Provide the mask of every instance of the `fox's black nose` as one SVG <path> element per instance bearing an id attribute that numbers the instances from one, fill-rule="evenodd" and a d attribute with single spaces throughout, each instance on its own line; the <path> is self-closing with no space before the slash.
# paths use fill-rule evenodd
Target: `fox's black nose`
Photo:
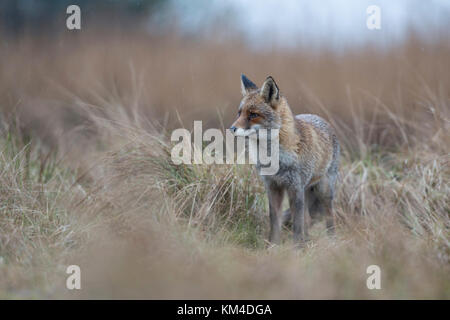
<path id="1" fill-rule="evenodd" d="M 235 126 L 231 126 L 230 129 L 230 130 L 233 134 L 237 129 Z"/>

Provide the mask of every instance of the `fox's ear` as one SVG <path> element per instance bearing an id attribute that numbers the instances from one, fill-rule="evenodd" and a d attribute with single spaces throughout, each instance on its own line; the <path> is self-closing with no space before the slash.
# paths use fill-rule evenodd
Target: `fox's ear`
<path id="1" fill-rule="evenodd" d="M 268 77 L 267 77 L 261 88 L 260 94 L 267 103 L 272 104 L 277 101 L 278 101 L 279 97 L 279 89 L 274 79 L 270 76 Z"/>
<path id="2" fill-rule="evenodd" d="M 257 89 L 257 86 L 243 74 L 241 74 L 241 91 L 243 96 L 245 96 L 250 90 L 254 90 Z"/>

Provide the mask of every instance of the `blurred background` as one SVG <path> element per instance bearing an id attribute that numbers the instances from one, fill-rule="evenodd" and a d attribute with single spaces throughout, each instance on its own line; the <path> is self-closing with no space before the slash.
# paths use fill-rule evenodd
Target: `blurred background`
<path id="1" fill-rule="evenodd" d="M 83 15 L 83 31 L 91 31 L 97 27 L 102 26 L 112 31 L 127 28 L 128 32 L 143 30 L 149 34 L 158 35 L 173 31 L 185 36 L 197 38 L 213 38 L 217 41 L 225 41 L 231 38 L 239 38 L 250 46 L 266 50 L 274 47 L 293 48 L 300 46 L 313 47 L 332 47 L 337 50 L 350 46 L 370 44 L 378 46 L 386 46 L 404 40 L 412 30 L 433 42 L 448 29 L 450 23 L 449 19 L 450 3 L 445 0 L 433 0 L 426 2 L 415 0 L 379 1 L 357 0 L 342 1 L 336 0 L 326 0 L 319 3 L 305 0 L 287 0 L 279 2 L 268 0 L 263 0 L 256 4 L 250 0 L 238 1 L 200 0 L 193 3 L 185 0 L 80 0 L 76 1 L 62 0 L 4 0 L 1 5 L 1 25 L 4 33 L 15 35 L 32 32 L 36 34 L 43 33 L 64 33 L 65 9 L 73 3 L 81 7 Z M 382 28 L 376 33 L 370 32 L 366 26 L 366 9 L 371 5 L 378 5 L 382 11 Z"/>
<path id="2" fill-rule="evenodd" d="M 401 98 L 412 112 L 418 101 L 410 101 L 402 94 L 406 90 L 423 90 L 423 82 L 448 88 L 449 82 L 450 2 L 442 0 L 424 1 L 375 1 L 356 0 L 344 1 L 328 0 L 320 2 L 289 0 L 279 2 L 267 0 L 249 1 L 117 0 L 3 0 L 0 5 L 0 56 L 2 63 L 0 97 L 1 108 L 23 113 L 24 127 L 39 130 L 39 135 L 50 142 L 58 125 L 61 131 L 67 131 L 83 122 L 73 105 L 81 102 L 94 105 L 111 102 L 129 108 L 138 108 L 142 114 L 171 127 L 181 125 L 176 113 L 182 111 L 184 126 L 191 127 L 193 119 L 203 120 L 206 126 L 229 126 L 239 100 L 239 76 L 242 72 L 259 85 L 269 74 L 277 80 L 295 112 L 335 113 L 338 109 L 344 122 L 348 103 L 362 105 L 378 98 L 393 106 Z M 81 30 L 67 30 L 66 25 L 66 7 L 76 3 L 81 9 Z M 367 6 L 378 5 L 381 11 L 381 30 L 367 29 Z M 410 88 L 397 85 L 403 80 Z M 48 128 L 48 117 L 53 118 L 52 125 Z M 368 113 L 374 111 L 364 107 Z"/>

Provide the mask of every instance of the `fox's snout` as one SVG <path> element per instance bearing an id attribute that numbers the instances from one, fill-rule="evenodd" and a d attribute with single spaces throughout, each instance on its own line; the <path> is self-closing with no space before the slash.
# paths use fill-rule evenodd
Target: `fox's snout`
<path id="1" fill-rule="evenodd" d="M 249 136 L 255 134 L 257 131 L 253 128 L 248 129 L 238 128 L 235 126 L 231 126 L 229 130 L 236 136 Z"/>
<path id="2" fill-rule="evenodd" d="M 233 123 L 229 129 L 231 133 L 237 136 L 248 136 L 256 132 L 254 128 L 251 127 L 253 127 L 252 123 L 249 123 L 246 118 L 242 115 L 239 115 L 238 119 Z"/>

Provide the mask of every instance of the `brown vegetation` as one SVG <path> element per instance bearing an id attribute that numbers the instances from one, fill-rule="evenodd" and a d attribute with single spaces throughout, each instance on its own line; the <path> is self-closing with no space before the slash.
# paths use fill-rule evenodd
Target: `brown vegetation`
<path id="1" fill-rule="evenodd" d="M 77 35 L 54 39 L 23 38 L 3 44 L 0 55 L 0 298 L 42 297 L 148 298 L 450 298 L 449 182 L 450 48 L 448 40 L 430 44 L 412 35 L 406 42 L 385 50 L 368 47 L 342 52 L 274 49 L 266 52 L 251 51 L 239 42 L 225 44 L 181 39 L 174 37 L 117 34 Z M 176 166 L 171 163 L 169 134 L 174 127 L 192 127 L 193 120 L 203 120 L 203 127 L 227 128 L 234 118 L 240 98 L 239 77 L 241 72 L 260 82 L 269 74 L 275 77 L 295 113 L 315 113 L 329 120 L 336 128 L 343 147 L 340 183 L 336 204 L 338 222 L 336 238 L 327 237 L 323 225 L 314 226 L 308 247 L 295 251 L 287 240 L 281 247 L 266 249 L 268 229 L 267 205 L 263 187 L 251 167 L 215 165 Z M 82 272 L 82 291 L 72 292 L 65 289 L 65 268 L 72 263 L 80 265 Z M 366 267 L 372 264 L 380 265 L 382 272 L 382 290 L 368 290 L 366 286 Z"/>

